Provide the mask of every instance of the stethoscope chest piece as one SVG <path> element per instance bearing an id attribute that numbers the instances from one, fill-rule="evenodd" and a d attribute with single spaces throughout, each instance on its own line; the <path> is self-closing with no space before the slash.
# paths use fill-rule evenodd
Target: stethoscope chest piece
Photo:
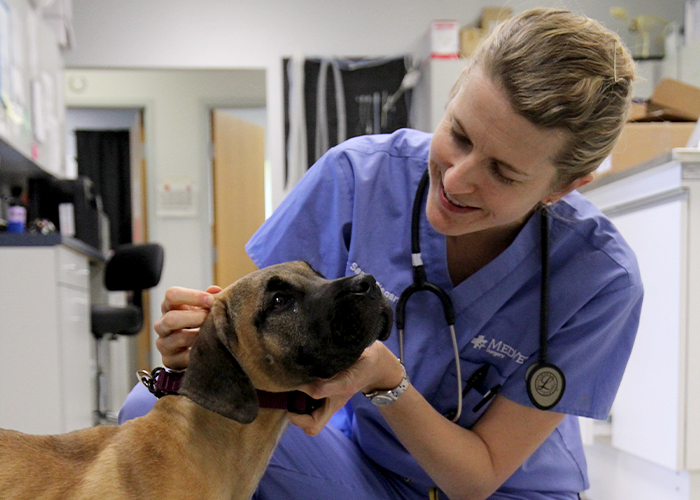
<path id="1" fill-rule="evenodd" d="M 526 390 L 529 398 L 533 405 L 541 410 L 550 410 L 558 404 L 564 393 L 566 382 L 563 372 L 559 367 L 548 361 L 548 339 L 549 283 L 550 279 L 549 272 L 549 223 L 546 207 L 542 207 L 540 211 L 541 225 L 541 248 L 542 268 L 540 314 L 540 343 L 539 360 L 528 368 L 526 375 Z"/>
<path id="2" fill-rule="evenodd" d="M 548 363 L 543 363 L 539 362 L 531 365 L 526 374 L 526 381 L 527 393 L 531 402 L 540 410 L 549 410 L 558 404 L 564 393 L 566 381 L 562 370 L 555 365 Z"/>

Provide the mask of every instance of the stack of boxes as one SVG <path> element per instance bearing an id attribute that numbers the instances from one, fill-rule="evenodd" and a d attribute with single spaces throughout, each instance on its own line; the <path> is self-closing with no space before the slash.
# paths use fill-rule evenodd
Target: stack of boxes
<path id="1" fill-rule="evenodd" d="M 634 103 L 627 123 L 624 128 L 622 134 L 609 159 L 597 171 L 598 176 L 620 171 L 652 159 L 679 147 L 686 147 L 689 139 L 700 118 L 700 88 L 671 79 L 665 78 L 660 81 L 648 101 Z"/>
<path id="2" fill-rule="evenodd" d="M 662 79 L 648 101 L 634 103 L 628 121 L 618 142 L 611 155 L 595 173 L 599 176 L 619 171 L 652 159 L 670 151 L 674 148 L 688 146 L 688 141 L 700 118 L 700 88 L 671 79 Z M 456 20 L 442 20 L 432 21 L 430 33 L 430 54 L 432 59 L 450 59 L 467 58 L 473 55 L 479 43 L 498 24 L 512 15 L 512 9 L 505 7 L 484 7 L 477 25 L 460 27 Z"/>
<path id="3" fill-rule="evenodd" d="M 512 15 L 512 9 L 505 7 L 486 7 L 482 9 L 480 20 L 477 27 L 469 26 L 463 27 L 460 31 L 460 49 L 462 57 L 469 57 L 473 54 L 481 40 L 499 23 Z"/>
<path id="4" fill-rule="evenodd" d="M 512 15 L 512 9 L 504 7 L 484 7 L 482 11 L 477 26 L 467 26 L 460 28 L 459 22 L 455 20 L 436 20 L 431 23 L 430 34 L 430 54 L 432 59 L 450 59 L 465 58 L 471 56 L 482 38 L 492 30 L 495 25 Z"/>

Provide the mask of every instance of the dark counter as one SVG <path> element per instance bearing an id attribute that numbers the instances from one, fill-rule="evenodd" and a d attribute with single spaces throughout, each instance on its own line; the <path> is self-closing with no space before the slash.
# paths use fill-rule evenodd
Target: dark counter
<path id="1" fill-rule="evenodd" d="M 0 233 L 0 247 L 37 247 L 64 245 L 72 249 L 84 254 L 89 258 L 94 260 L 105 261 L 106 257 L 97 249 L 75 238 L 62 235 L 59 233 L 51 233 L 47 235 L 26 233 Z"/>

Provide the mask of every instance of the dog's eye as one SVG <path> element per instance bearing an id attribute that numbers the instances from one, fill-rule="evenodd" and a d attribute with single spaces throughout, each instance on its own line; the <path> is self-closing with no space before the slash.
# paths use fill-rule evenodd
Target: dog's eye
<path id="1" fill-rule="evenodd" d="M 279 309 L 284 307 L 291 303 L 293 299 L 291 295 L 286 293 L 278 292 L 273 295 L 271 302 L 273 309 Z"/>

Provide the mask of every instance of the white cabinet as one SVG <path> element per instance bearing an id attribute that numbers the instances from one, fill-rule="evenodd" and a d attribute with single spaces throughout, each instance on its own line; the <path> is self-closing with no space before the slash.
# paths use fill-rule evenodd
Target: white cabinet
<path id="1" fill-rule="evenodd" d="M 612 446 L 618 458 L 611 458 L 611 471 L 622 462 L 641 464 L 636 472 L 628 468 L 616 477 L 648 482 L 654 480 L 648 470 L 658 470 L 658 487 L 669 481 L 679 481 L 686 486 L 667 489 L 674 492 L 672 496 L 654 497 L 654 500 L 700 498 L 700 216 L 700 153 L 677 150 L 654 161 L 597 180 L 582 190 L 583 194 L 609 216 L 637 255 L 645 291 L 637 339 L 613 407 L 612 422 Z M 635 495 L 636 500 L 652 497 Z"/>
<path id="2" fill-rule="evenodd" d="M 413 98 L 411 117 L 411 127 L 428 132 L 433 132 L 443 116 L 450 92 L 458 79 L 463 69 L 468 63 L 468 59 L 426 59 L 420 65 L 421 77 L 413 92 Z"/>
<path id="3" fill-rule="evenodd" d="M 63 245 L 31 247 L 0 247 L 0 427 L 38 434 L 61 433 L 92 426 L 93 394 L 94 341 L 90 332 L 89 291 L 89 266 L 88 257 Z"/>
<path id="4" fill-rule="evenodd" d="M 25 175 L 32 174 L 41 169 L 57 177 L 65 177 L 65 107 L 63 99 L 63 58 L 56 35 L 57 22 L 61 23 L 64 32 L 70 29 L 70 14 L 71 8 L 69 0 L 53 0 L 52 8 L 39 6 L 47 3 L 24 0 L 1 0 L 0 5 L 0 84 L 2 103 L 0 112 L 0 174 L 7 173 Z"/>

